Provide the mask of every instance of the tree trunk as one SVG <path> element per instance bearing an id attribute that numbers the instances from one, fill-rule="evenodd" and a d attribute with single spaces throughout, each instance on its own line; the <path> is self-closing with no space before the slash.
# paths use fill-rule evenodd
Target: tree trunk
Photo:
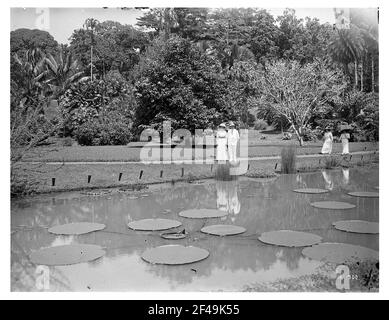
<path id="1" fill-rule="evenodd" d="M 93 44 L 91 47 L 91 60 L 90 64 L 91 63 L 90 69 L 91 79 L 91 83 L 93 80 Z"/>
<path id="2" fill-rule="evenodd" d="M 364 88 L 363 84 L 364 74 L 364 67 L 363 60 L 362 58 L 361 65 L 361 78 L 360 83 L 361 81 L 361 86 L 360 91 L 363 92 Z"/>
<path id="3" fill-rule="evenodd" d="M 354 61 L 354 72 L 355 76 L 354 74 L 355 79 L 353 80 L 355 80 L 354 85 L 354 87 L 357 91 L 358 83 L 358 64 L 356 58 Z"/>
<path id="4" fill-rule="evenodd" d="M 374 54 L 371 54 L 371 91 L 374 92 L 374 84 L 375 86 L 374 81 Z"/>

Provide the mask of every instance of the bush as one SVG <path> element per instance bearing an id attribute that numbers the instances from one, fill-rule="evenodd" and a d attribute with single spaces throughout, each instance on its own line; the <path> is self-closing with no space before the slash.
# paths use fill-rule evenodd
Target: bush
<path id="1" fill-rule="evenodd" d="M 269 125 L 268 124 L 265 120 L 261 119 L 257 120 L 256 120 L 254 125 L 254 129 L 260 131 L 265 130 L 267 129 Z"/>
<path id="2" fill-rule="evenodd" d="M 295 173 L 296 171 L 296 148 L 294 147 L 286 147 L 282 149 L 281 154 L 281 172 L 286 174 Z"/>
<path id="3" fill-rule="evenodd" d="M 325 163 L 325 167 L 326 169 L 330 169 L 335 168 L 340 166 L 341 162 L 337 157 L 333 156 L 327 156 L 329 157 L 325 157 L 324 161 Z"/>
<path id="4" fill-rule="evenodd" d="M 132 136 L 130 131 L 131 127 L 130 123 L 128 121 L 117 119 L 105 119 L 99 118 L 87 122 L 78 127 L 78 128 L 75 132 L 75 138 L 80 145 L 124 145 L 131 141 Z"/>

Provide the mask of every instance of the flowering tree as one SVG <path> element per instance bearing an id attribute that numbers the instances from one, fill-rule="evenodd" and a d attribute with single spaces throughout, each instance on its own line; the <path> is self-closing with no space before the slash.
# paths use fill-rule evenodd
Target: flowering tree
<path id="1" fill-rule="evenodd" d="M 286 119 L 297 136 L 300 145 L 303 145 L 303 134 L 309 123 L 312 116 L 315 112 L 320 112 L 320 108 L 325 108 L 330 101 L 338 100 L 340 95 L 346 87 L 347 83 L 340 72 L 329 69 L 325 67 L 323 62 L 319 61 L 314 61 L 313 63 L 302 65 L 295 61 L 289 62 L 280 61 L 267 65 L 264 77 L 259 78 L 259 85 L 261 92 L 260 104 L 262 108 L 270 109 L 275 115 Z"/>

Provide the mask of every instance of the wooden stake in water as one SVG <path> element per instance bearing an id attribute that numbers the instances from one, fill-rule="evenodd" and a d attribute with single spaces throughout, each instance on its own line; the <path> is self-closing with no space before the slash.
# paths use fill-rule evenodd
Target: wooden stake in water
<path id="1" fill-rule="evenodd" d="M 184 168 L 181 168 L 181 177 L 185 176 L 184 175 Z"/>
<path id="2" fill-rule="evenodd" d="M 276 170 L 278 165 L 278 163 L 276 163 L 275 166 L 274 170 Z"/>
<path id="3" fill-rule="evenodd" d="M 143 174 L 143 170 L 141 170 L 139 175 L 139 179 L 142 179 Z"/>
<path id="4" fill-rule="evenodd" d="M 119 176 L 118 181 L 121 181 L 122 175 L 122 173 L 119 173 Z"/>
<path id="5" fill-rule="evenodd" d="M 160 178 L 164 177 L 163 176 L 163 170 L 161 170 L 160 173 Z"/>
<path id="6" fill-rule="evenodd" d="M 93 176 L 89 175 L 88 176 L 88 185 L 91 181 L 91 177 Z"/>
<path id="7" fill-rule="evenodd" d="M 52 178 L 52 186 L 56 186 L 55 185 L 56 178 Z"/>

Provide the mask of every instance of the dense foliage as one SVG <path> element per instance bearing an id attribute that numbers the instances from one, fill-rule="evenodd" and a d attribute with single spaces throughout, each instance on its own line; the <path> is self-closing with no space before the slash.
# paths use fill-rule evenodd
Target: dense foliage
<path id="1" fill-rule="evenodd" d="M 375 140 L 379 138 L 378 129 L 379 112 L 378 107 L 378 32 L 377 13 L 375 9 L 350 9 L 351 24 L 348 28 L 322 23 L 316 18 L 299 19 L 293 9 L 287 9 L 280 17 L 275 17 L 266 10 L 250 8 L 222 9 L 190 8 L 157 8 L 140 11 L 137 26 L 124 25 L 114 21 L 98 21 L 92 18 L 86 20 L 82 28 L 73 31 L 69 45 L 59 45 L 47 31 L 20 29 L 11 32 L 11 126 L 25 128 L 26 114 L 36 114 L 28 123 L 29 135 L 33 136 L 43 119 L 54 126 L 61 123 L 55 132 L 47 129 L 45 133 L 74 137 L 81 144 L 124 144 L 137 137 L 141 130 L 147 127 L 153 127 L 159 130 L 164 120 L 171 120 L 173 128 L 190 129 L 212 127 L 223 121 L 234 120 L 242 127 L 266 128 L 268 124 L 276 128 L 294 132 L 300 141 L 316 139 L 326 125 L 331 124 L 336 135 L 339 123 L 347 122 L 354 127 L 352 138 L 356 140 Z M 51 111 L 58 114 L 60 119 L 49 119 L 46 109 L 58 100 L 59 108 Z M 30 138 L 19 143 L 24 144 L 35 140 Z"/>

